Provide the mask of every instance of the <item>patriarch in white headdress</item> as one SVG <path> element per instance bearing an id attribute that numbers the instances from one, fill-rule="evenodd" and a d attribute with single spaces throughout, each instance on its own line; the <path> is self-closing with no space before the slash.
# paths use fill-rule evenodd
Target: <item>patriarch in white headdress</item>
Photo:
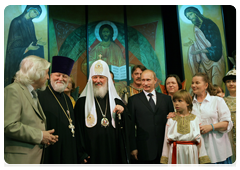
<path id="1" fill-rule="evenodd" d="M 85 109 L 85 120 L 86 126 L 90 128 L 95 126 L 97 123 L 97 117 L 96 108 L 95 104 L 94 97 L 99 97 L 103 98 L 106 94 L 108 94 L 110 107 L 111 117 L 111 122 L 113 127 L 115 128 L 115 121 L 116 113 L 119 113 L 123 111 L 123 107 L 119 105 L 116 106 L 114 98 L 115 99 L 116 98 L 120 100 L 121 100 L 115 89 L 108 66 L 106 62 L 100 59 L 100 60 L 95 61 L 92 65 L 90 69 L 90 73 L 88 82 L 85 88 L 82 93 L 81 92 L 80 98 L 86 96 Z M 103 76 L 107 78 L 107 81 L 103 83 L 100 82 L 96 83 L 93 82 L 93 77 L 96 76 Z"/>

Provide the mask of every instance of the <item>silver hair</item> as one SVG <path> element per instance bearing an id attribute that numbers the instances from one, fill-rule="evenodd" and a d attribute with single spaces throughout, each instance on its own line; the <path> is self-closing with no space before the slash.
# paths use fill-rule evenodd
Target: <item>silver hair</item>
<path id="1" fill-rule="evenodd" d="M 20 64 L 20 68 L 18 72 L 16 73 L 15 80 L 14 82 L 18 82 L 25 85 L 30 85 L 34 83 L 36 81 L 44 77 L 47 69 L 50 67 L 51 63 L 44 59 L 34 55 L 30 55 L 22 60 Z"/>

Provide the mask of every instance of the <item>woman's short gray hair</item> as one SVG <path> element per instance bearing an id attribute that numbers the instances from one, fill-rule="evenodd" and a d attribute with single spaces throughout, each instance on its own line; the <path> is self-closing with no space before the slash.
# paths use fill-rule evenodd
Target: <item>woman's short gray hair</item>
<path id="1" fill-rule="evenodd" d="M 34 55 L 30 55 L 22 60 L 20 64 L 20 68 L 18 72 L 16 74 L 14 83 L 15 82 L 19 82 L 22 84 L 26 85 L 30 85 L 34 83 L 36 81 L 44 77 L 45 75 L 46 70 L 50 68 L 51 63 L 44 59 Z"/>

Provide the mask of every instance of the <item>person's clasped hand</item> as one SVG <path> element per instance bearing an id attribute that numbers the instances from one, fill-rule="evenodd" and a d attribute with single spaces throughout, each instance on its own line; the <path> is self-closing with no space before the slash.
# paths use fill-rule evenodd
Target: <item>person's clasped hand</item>
<path id="1" fill-rule="evenodd" d="M 121 105 L 116 105 L 116 106 L 113 111 L 115 113 L 119 114 L 123 113 L 124 109 Z"/>

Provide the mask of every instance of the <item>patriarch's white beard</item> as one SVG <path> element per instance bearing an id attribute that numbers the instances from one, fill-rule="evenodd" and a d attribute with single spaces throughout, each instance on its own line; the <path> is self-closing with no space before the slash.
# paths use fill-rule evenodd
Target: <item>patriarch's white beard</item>
<path id="1" fill-rule="evenodd" d="M 108 89 L 108 85 L 106 81 L 105 85 L 98 87 L 97 84 L 99 83 L 93 84 L 93 88 L 94 96 L 97 97 L 104 98 L 107 93 Z"/>

